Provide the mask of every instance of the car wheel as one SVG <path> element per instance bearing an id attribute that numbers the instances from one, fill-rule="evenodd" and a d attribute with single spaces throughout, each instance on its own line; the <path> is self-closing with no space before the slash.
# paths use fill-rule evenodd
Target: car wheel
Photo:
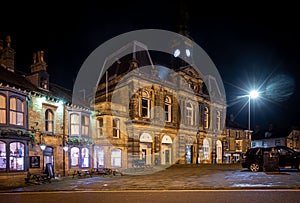
<path id="1" fill-rule="evenodd" d="M 260 167 L 258 163 L 254 162 L 250 164 L 249 169 L 253 172 L 258 172 L 260 169 Z"/>

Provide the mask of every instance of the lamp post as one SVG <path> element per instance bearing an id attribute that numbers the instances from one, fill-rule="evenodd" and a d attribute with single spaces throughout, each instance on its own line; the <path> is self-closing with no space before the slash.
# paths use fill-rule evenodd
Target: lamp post
<path id="1" fill-rule="evenodd" d="M 254 99 L 258 97 L 259 96 L 259 92 L 257 90 L 253 90 L 249 93 L 248 98 L 248 131 L 249 135 L 248 139 L 250 140 L 250 148 L 252 147 L 251 140 L 251 132 L 250 134 L 251 128 L 251 116 L 250 118 L 251 110 L 251 99 Z"/>

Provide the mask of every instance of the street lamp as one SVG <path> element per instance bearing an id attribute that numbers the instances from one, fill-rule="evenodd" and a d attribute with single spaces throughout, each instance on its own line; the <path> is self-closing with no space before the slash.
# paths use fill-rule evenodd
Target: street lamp
<path id="1" fill-rule="evenodd" d="M 250 114 L 251 110 L 250 105 L 251 107 L 250 103 L 251 105 L 251 99 L 255 99 L 255 98 L 259 97 L 259 92 L 257 90 L 253 90 L 249 93 L 248 98 L 248 129 L 250 144 L 250 148 L 252 147 L 251 140 L 251 136 L 250 138 L 251 134 L 250 133 L 251 129 L 251 125 Z"/>

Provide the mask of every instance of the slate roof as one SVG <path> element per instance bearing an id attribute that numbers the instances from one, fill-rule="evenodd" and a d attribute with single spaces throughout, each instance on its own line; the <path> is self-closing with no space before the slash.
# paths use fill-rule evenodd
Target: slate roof
<path id="1" fill-rule="evenodd" d="M 0 65 L 0 84 L 1 82 L 3 86 L 9 85 L 10 87 L 14 87 L 18 89 L 25 90 L 29 92 L 34 92 L 38 93 L 57 99 L 63 99 L 65 102 L 70 103 L 72 102 L 72 91 L 53 83 L 50 83 L 49 87 L 50 89 L 49 90 L 45 90 L 37 87 L 28 80 L 25 76 L 25 74 L 17 71 L 13 72 L 8 70 Z"/>

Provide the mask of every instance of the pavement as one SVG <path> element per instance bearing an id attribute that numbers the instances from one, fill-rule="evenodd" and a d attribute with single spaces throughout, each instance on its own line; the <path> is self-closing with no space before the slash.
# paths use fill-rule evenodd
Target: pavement
<path id="1" fill-rule="evenodd" d="M 72 176 L 52 179 L 51 183 L 33 184 L 29 184 L 16 188 L 0 188 L 0 192 L 23 192 L 46 191 L 76 191 L 80 190 L 93 191 L 145 190 L 203 190 L 207 189 L 211 190 L 224 189 L 266 189 L 270 188 L 274 189 L 300 189 L 300 172 L 293 170 L 282 170 L 278 172 L 252 172 L 247 169 L 242 168 L 240 164 L 214 164 L 204 165 L 174 165 L 167 168 L 155 168 L 137 169 L 134 171 L 123 171 L 124 175 L 114 175 L 109 176 L 93 175 L 93 177 L 78 177 L 72 178 Z"/>

